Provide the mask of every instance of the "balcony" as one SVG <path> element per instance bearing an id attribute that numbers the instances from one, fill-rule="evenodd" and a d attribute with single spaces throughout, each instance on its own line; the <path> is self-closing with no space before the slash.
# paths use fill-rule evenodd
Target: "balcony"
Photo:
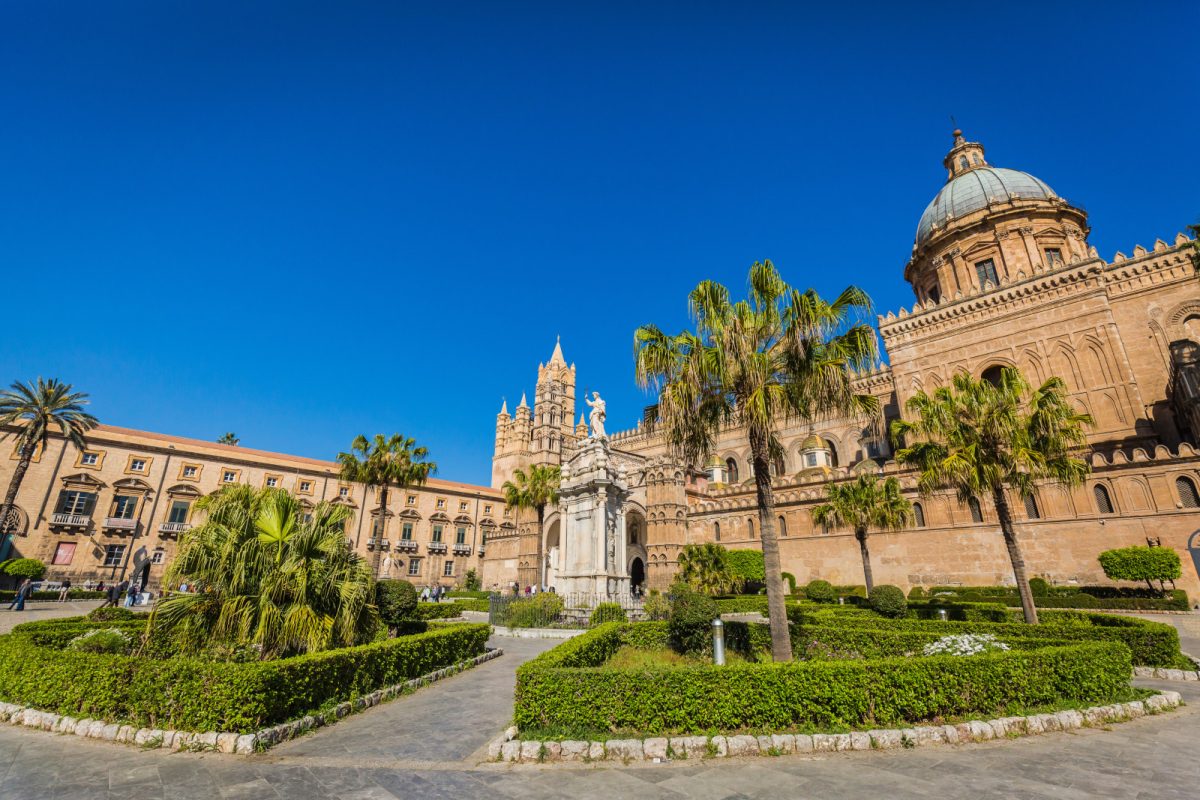
<path id="1" fill-rule="evenodd" d="M 447 545 L 443 542 L 430 542 L 428 545 L 428 552 L 435 554 L 443 554 L 447 552 Z"/>
<path id="2" fill-rule="evenodd" d="M 137 526 L 137 520 L 132 518 L 116 517 L 105 517 L 104 529 L 123 531 L 134 531 Z"/>
<path id="3" fill-rule="evenodd" d="M 457 543 L 452 547 L 454 555 L 466 556 L 470 556 L 472 551 L 471 545 L 463 543 Z"/>
<path id="4" fill-rule="evenodd" d="M 418 543 L 414 540 L 408 539 L 401 539 L 396 544 L 396 550 L 400 552 L 414 553 L 418 551 L 419 547 Z"/>
<path id="5" fill-rule="evenodd" d="M 167 535 L 178 534 L 188 530 L 193 526 L 189 523 L 183 522 L 162 522 L 159 527 L 160 534 Z"/>
<path id="6" fill-rule="evenodd" d="M 478 556 L 482 559 L 485 555 L 485 547 L 481 546 L 478 549 Z"/>
<path id="7" fill-rule="evenodd" d="M 58 526 L 84 528 L 89 527 L 91 520 L 90 516 L 80 514 L 64 513 L 53 513 L 51 524 Z"/>
<path id="8" fill-rule="evenodd" d="M 382 552 L 386 552 L 390 549 L 390 545 L 387 539 L 370 538 L 367 542 L 367 547 L 368 551 L 373 551 L 377 549 Z"/>

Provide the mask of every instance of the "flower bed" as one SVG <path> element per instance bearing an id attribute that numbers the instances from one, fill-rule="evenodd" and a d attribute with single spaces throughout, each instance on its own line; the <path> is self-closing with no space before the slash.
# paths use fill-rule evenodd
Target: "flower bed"
<path id="1" fill-rule="evenodd" d="M 346 701 L 482 654 L 491 628 L 483 624 L 464 624 L 435 628 L 421 634 L 279 660 L 245 663 L 214 662 L 182 657 L 164 658 L 89 654 L 62 649 L 66 643 L 87 630 L 113 628 L 141 631 L 141 623 L 113 621 L 93 622 L 76 619 L 20 625 L 9 635 L 0 637 L 0 700 L 75 717 L 87 717 L 163 729 L 246 733 L 300 716 L 323 706 Z"/>
<path id="2" fill-rule="evenodd" d="M 982 713 L 999 713 L 1011 707 L 1047 705 L 1065 700 L 1104 702 L 1128 689 L 1131 667 L 1129 649 L 1119 642 L 1082 642 L 1064 645 L 1053 642 L 1018 642 L 1012 651 L 973 656 L 890 657 L 705 666 L 617 669 L 603 666 L 619 647 L 630 644 L 638 646 L 661 642 L 663 625 L 610 623 L 568 641 L 518 668 L 514 721 L 522 731 L 636 731 L 645 734 L 751 730 L 783 730 L 835 726 L 863 727 Z M 936 641 L 937 635 L 882 637 L 865 630 L 845 632 L 864 641 L 886 641 L 876 648 L 895 649 Z M 769 636 L 764 626 L 746 625 L 746 637 Z M 797 626 L 801 637 L 812 635 L 818 626 Z M 731 647 L 740 647 L 733 629 Z"/>

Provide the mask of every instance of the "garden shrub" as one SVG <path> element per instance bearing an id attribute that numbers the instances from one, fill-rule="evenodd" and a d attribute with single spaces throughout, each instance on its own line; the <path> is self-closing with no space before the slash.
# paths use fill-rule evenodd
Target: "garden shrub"
<path id="1" fill-rule="evenodd" d="M 1035 595 L 1035 605 L 1040 608 L 1069 608 L 1119 610 L 1186 610 L 1190 608 L 1186 593 L 1182 590 L 1171 590 L 1165 593 L 1156 589 L 1103 586 L 1058 587 L 1049 586 L 1044 595 Z M 953 587 L 936 585 L 928 590 L 931 597 L 966 601 L 1001 602 L 1014 607 L 1020 607 L 1020 597 L 1015 587 L 991 586 Z"/>
<path id="2" fill-rule="evenodd" d="M 446 619 L 454 619 L 460 617 L 464 609 L 462 605 L 456 602 L 437 603 L 433 602 L 417 602 L 416 617 L 423 620 Z"/>
<path id="3" fill-rule="evenodd" d="M 926 599 L 928 595 L 923 587 L 915 586 L 910 589 L 907 598 L 910 600 L 921 600 Z"/>
<path id="4" fill-rule="evenodd" d="M 1178 580 L 1181 575 L 1180 557 L 1173 549 L 1162 547 L 1135 546 L 1105 551 L 1099 554 L 1099 562 L 1106 576 L 1113 580 L 1145 581 L 1153 591 L 1152 581 Z"/>
<path id="5" fill-rule="evenodd" d="M 610 622 L 628 622 L 628 616 L 624 609 L 617 603 L 606 602 L 598 604 L 591 614 L 589 622 L 590 626 L 595 626 Z"/>
<path id="6" fill-rule="evenodd" d="M 481 579 L 478 572 L 475 568 L 470 568 L 465 572 L 464 579 L 465 589 L 472 592 L 478 592 L 481 588 Z"/>
<path id="7" fill-rule="evenodd" d="M 783 579 L 788 585 L 788 593 L 794 596 L 797 592 L 797 584 L 795 576 L 788 572 L 782 572 L 781 575 Z"/>
<path id="8" fill-rule="evenodd" d="M 549 592 L 541 592 L 532 596 L 511 601 L 506 608 L 506 622 L 500 623 L 516 628 L 550 627 L 557 623 L 564 608 L 564 601 L 558 594 Z"/>
<path id="9" fill-rule="evenodd" d="M 716 602 L 708 596 L 689 591 L 679 591 L 673 595 L 670 616 L 668 622 L 669 636 L 672 648 L 683 654 L 703 653 L 711 650 L 712 621 L 720 616 Z"/>
<path id="10" fill-rule="evenodd" d="M 900 618 L 905 616 L 907 611 L 907 603 L 904 593 L 899 587 L 884 584 L 873 587 L 868 598 L 871 608 L 885 617 L 894 618 Z"/>
<path id="11" fill-rule="evenodd" d="M 514 719 L 521 730 L 592 732 L 607 737 L 626 731 L 647 735 L 842 726 L 875 727 L 972 714 L 1001 714 L 1015 707 L 1040 706 L 1063 701 L 1106 702 L 1127 690 L 1131 669 L 1128 650 L 1118 642 L 1089 642 L 988 654 L 967 658 L 948 656 L 670 667 L 621 669 L 602 666 L 634 634 L 628 630 L 652 623 L 608 624 L 572 639 L 521 666 L 517 672 Z"/>
<path id="12" fill-rule="evenodd" d="M 97 628 L 85 632 L 74 638 L 68 643 L 67 648 L 73 651 L 85 653 L 108 654 L 124 654 L 128 652 L 134 640 L 133 636 L 119 628 L 113 628 L 101 629 Z"/>
<path id="13" fill-rule="evenodd" d="M 40 580 L 45 574 L 46 566 L 42 561 L 31 558 L 17 558 L 5 562 L 3 566 L 3 573 L 19 580 L 25 579 Z M 58 592 L 54 592 L 55 598 Z"/>
<path id="14" fill-rule="evenodd" d="M 466 598 L 480 600 L 486 600 L 490 599 L 492 593 L 486 591 L 466 589 L 455 589 L 447 592 L 447 597 L 452 599 L 459 598 Z"/>
<path id="15" fill-rule="evenodd" d="M 381 621 L 391 629 L 396 628 L 400 623 L 417 618 L 418 594 L 414 586 L 406 580 L 394 580 L 386 579 L 377 581 L 375 585 L 376 589 L 375 601 Z"/>
<path id="16" fill-rule="evenodd" d="M 748 594 L 756 593 L 763 588 L 765 579 L 764 557 L 762 551 L 758 549 L 736 549 L 728 551 L 727 561 L 729 572 L 734 576 L 741 587 L 741 591 Z"/>
<path id="17" fill-rule="evenodd" d="M 225 663 L 180 657 L 163 659 L 82 653 L 34 644 L 28 629 L 21 625 L 9 635 L 0 637 L 0 696 L 2 700 L 70 716 L 118 721 L 140 727 L 194 731 L 226 731 L 246 733 L 313 712 L 328 704 L 345 701 L 482 654 L 491 628 L 484 624 L 457 624 L 430 630 L 421 634 L 276 660 L 247 663 Z M 87 623 L 75 617 L 75 625 L 59 626 L 68 629 Z"/>
<path id="18" fill-rule="evenodd" d="M 486 599 L 482 599 L 458 597 L 459 598 L 451 598 L 453 603 L 457 605 L 461 611 L 465 611 L 482 612 L 487 613 L 490 609 L 490 600 Z"/>
<path id="19" fill-rule="evenodd" d="M 1020 621 L 1003 603 L 982 603 L 960 602 L 938 598 L 929 601 L 908 603 L 906 617 L 912 619 L 941 620 L 940 612 L 945 610 L 948 621 L 1003 622 Z"/>
<path id="20" fill-rule="evenodd" d="M 126 608 L 120 607 L 101 607 L 92 610 L 86 615 L 86 619 L 96 621 L 130 620 L 137 619 L 144 620 L 148 618 L 148 614 L 144 613 L 138 613 Z"/>
<path id="21" fill-rule="evenodd" d="M 73 600 L 86 599 L 101 599 L 105 597 L 105 593 L 93 591 L 71 589 L 68 594 L 68 598 Z M 50 601 L 57 600 L 59 596 L 59 590 L 39 590 L 31 593 L 27 599 L 34 601 Z M 0 601 L 7 603 L 15 597 L 15 590 L 0 590 Z"/>
<path id="22" fill-rule="evenodd" d="M 1031 593 L 1036 597 L 1043 597 L 1049 594 L 1051 586 L 1045 579 L 1039 577 L 1035 577 L 1029 580 L 1029 585 Z"/>
<path id="23" fill-rule="evenodd" d="M 652 592 L 645 600 L 643 604 L 643 610 L 649 620 L 656 621 L 662 621 L 668 619 L 671 609 L 671 601 L 665 596 L 656 592 Z"/>
<path id="24" fill-rule="evenodd" d="M 809 600 L 817 602 L 833 602 L 835 598 L 834 593 L 834 587 L 827 581 L 817 579 L 809 582 L 805 588 L 805 595 Z"/>

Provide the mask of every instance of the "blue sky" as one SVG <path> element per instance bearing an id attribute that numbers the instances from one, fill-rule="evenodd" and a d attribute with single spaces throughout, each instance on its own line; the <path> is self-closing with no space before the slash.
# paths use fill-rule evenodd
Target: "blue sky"
<path id="1" fill-rule="evenodd" d="M 631 331 L 646 321 L 674 330 L 686 322 L 685 294 L 700 278 L 720 279 L 740 291 L 752 261 L 771 257 L 791 283 L 833 293 L 852 281 L 867 289 L 883 312 L 913 302 L 901 275 L 919 214 L 941 185 L 952 115 L 995 165 L 1028 170 L 1091 214 L 1092 241 L 1104 256 L 1171 236 L 1199 217 L 1200 68 L 1186 41 L 1200 20 L 1199 4 L 833 4 L 817 11 L 792 3 L 171 2 L 37 2 L 0 6 L 0 265 L 7 294 L 0 344 L 0 381 L 54 375 L 92 393 L 94 411 L 107 423 L 209 439 L 233 429 L 247 446 L 330 458 L 357 433 L 402 431 L 428 446 L 446 478 L 487 482 L 495 415 L 504 396 L 514 405 L 559 336 L 581 386 L 607 395 L 611 430 L 632 426 L 648 401 L 633 383 Z"/>

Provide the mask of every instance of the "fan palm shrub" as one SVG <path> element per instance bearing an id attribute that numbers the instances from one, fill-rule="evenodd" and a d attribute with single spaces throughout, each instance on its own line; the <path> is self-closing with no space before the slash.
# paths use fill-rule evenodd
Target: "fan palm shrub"
<path id="1" fill-rule="evenodd" d="M 341 465 L 340 476 L 342 480 L 361 483 L 377 489 L 379 498 L 379 536 L 386 530 L 388 497 L 391 485 L 403 488 L 422 485 L 437 471 L 436 464 L 425 460 L 428 455 L 427 449 L 416 444 L 415 440 L 397 433 L 389 437 L 377 433 L 371 441 L 361 434 L 352 441 L 350 452 L 340 452 L 336 460 Z M 378 576 L 382 547 L 374 547 L 373 570 Z"/>
<path id="2" fill-rule="evenodd" d="M 534 578 L 535 585 L 541 588 L 544 584 L 544 530 L 545 510 L 547 505 L 552 505 L 558 502 L 561 479 L 561 468 L 557 465 L 532 465 L 528 470 L 518 469 L 514 470 L 512 479 L 504 482 L 501 488 L 504 495 L 506 506 L 510 509 L 532 509 L 536 511 L 537 519 L 537 565 Z"/>
<path id="3" fill-rule="evenodd" d="M 733 303 L 728 288 L 711 280 L 700 283 L 689 295 L 689 307 L 696 327 L 671 336 L 652 324 L 637 328 L 634 339 L 638 383 L 658 393 L 658 423 L 670 447 L 690 465 L 711 452 L 718 432 L 734 426 L 745 433 L 750 447 L 764 559 L 773 656 L 776 661 L 790 661 L 792 653 L 786 615 L 770 470 L 772 459 L 783 452 L 775 431 L 788 421 L 810 421 L 830 415 L 877 417 L 879 406 L 876 398 L 853 391 L 852 372 L 874 365 L 878 354 L 874 332 L 862 318 L 870 309 L 870 300 L 860 289 L 849 287 L 830 303 L 812 290 L 801 291 L 786 284 L 769 260 L 750 267 L 748 299 Z"/>
<path id="4" fill-rule="evenodd" d="M 708 595 L 716 595 L 736 592 L 740 590 L 742 581 L 733 571 L 728 552 L 723 546 L 714 543 L 687 544 L 681 550 L 678 561 L 678 580 L 686 585 L 693 591 Z"/>
<path id="5" fill-rule="evenodd" d="M 898 480 L 891 476 L 881 483 L 875 475 L 863 474 L 848 483 L 829 483 L 826 487 L 826 502 L 813 508 L 810 513 L 816 524 L 834 527 L 845 526 L 852 529 L 858 542 L 862 559 L 866 590 L 869 595 L 874 585 L 868 543 L 869 529 L 900 529 L 910 524 L 914 516 L 911 503 L 904 497 Z"/>
<path id="6" fill-rule="evenodd" d="M 343 530 L 351 511 L 344 507 L 321 502 L 307 517 L 298 500 L 284 490 L 234 485 L 198 500 L 197 509 L 207 514 L 205 521 L 183 534 L 177 555 L 165 574 L 166 586 L 187 582 L 190 591 L 166 595 L 152 610 L 147 631 L 151 641 L 165 642 L 186 655 L 252 646 L 266 659 L 353 645 L 369 640 L 378 626 L 372 571 L 363 559 L 351 549 Z"/>
<path id="7" fill-rule="evenodd" d="M 85 434 L 98 424 L 97 419 L 83 409 L 90 402 L 86 393 L 72 391 L 73 386 L 54 379 L 47 380 L 40 377 L 33 383 L 14 382 L 9 389 L 0 393 L 0 440 L 15 437 L 16 464 L 5 494 L 4 502 L 0 509 L 0 557 L 6 552 L 8 537 L 14 533 L 17 523 L 16 498 L 24 478 L 35 455 L 44 449 L 52 429 L 56 427 L 63 437 L 81 451 L 86 448 Z"/>
<path id="8" fill-rule="evenodd" d="M 994 503 L 1027 623 L 1036 624 L 1038 617 L 1020 545 L 1015 533 L 1008 492 L 1014 492 L 1022 499 L 1036 495 L 1038 482 L 1080 486 L 1090 471 L 1087 461 L 1078 456 L 1086 444 L 1085 427 L 1091 424 L 1090 416 L 1077 412 L 1069 402 L 1063 379 L 1054 376 L 1034 390 L 1016 368 L 1003 368 L 995 383 L 959 372 L 950 385 L 914 395 L 906 404 L 907 418 L 892 422 L 897 461 L 919 469 L 919 488 L 923 494 L 950 487 L 964 504 L 974 497 L 990 495 Z"/>

